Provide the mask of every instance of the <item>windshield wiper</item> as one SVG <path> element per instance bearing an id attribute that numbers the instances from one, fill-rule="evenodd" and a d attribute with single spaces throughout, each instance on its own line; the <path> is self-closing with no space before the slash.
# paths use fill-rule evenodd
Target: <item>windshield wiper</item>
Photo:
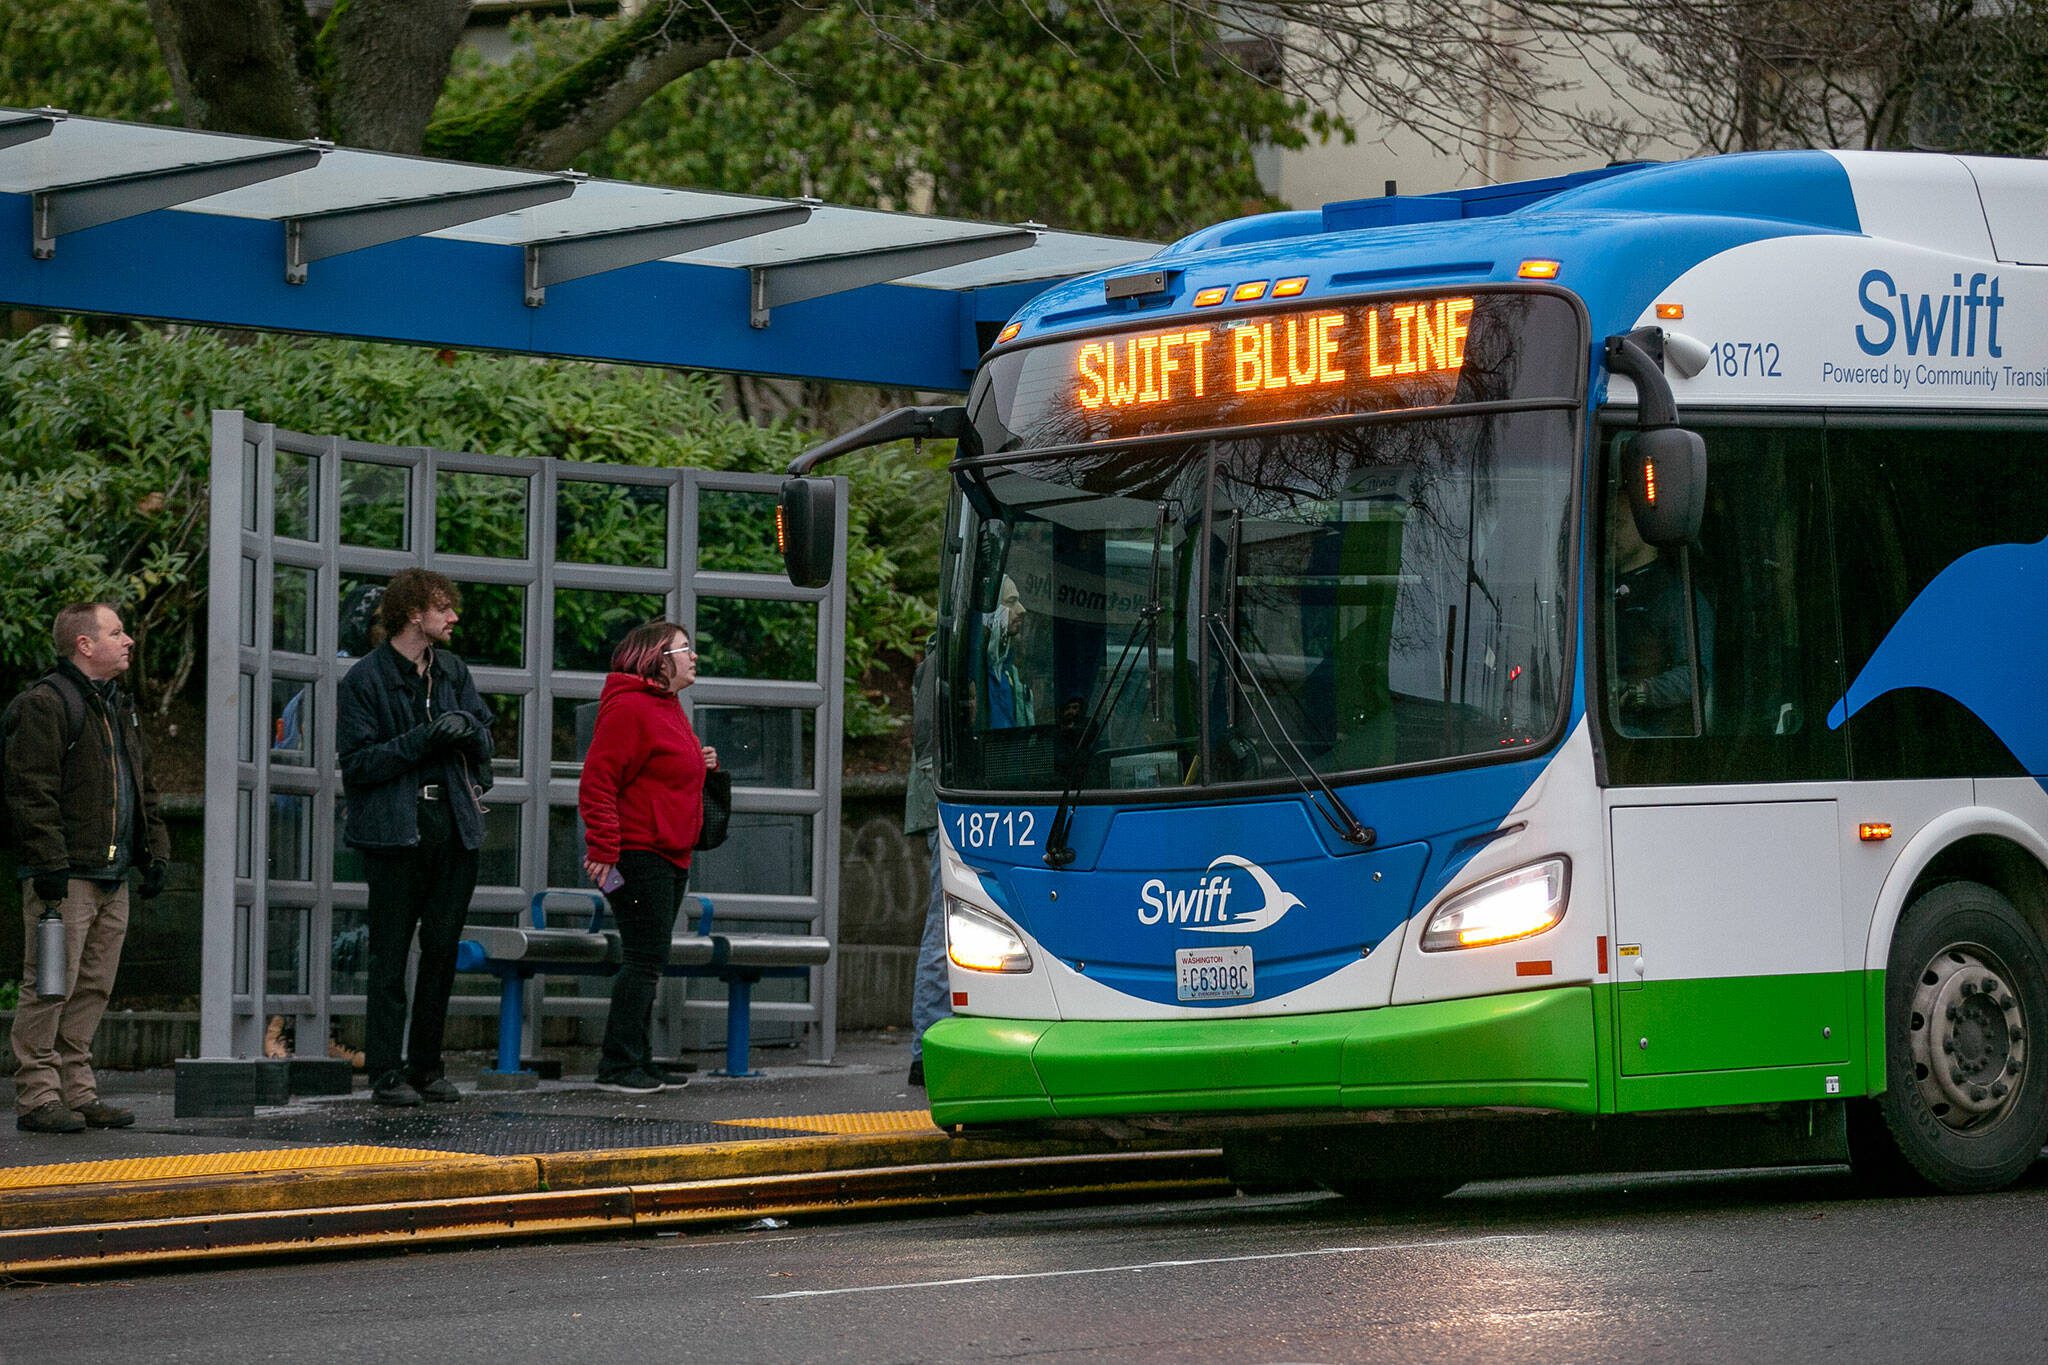
<path id="1" fill-rule="evenodd" d="M 1362 823 L 1302 753 L 1256 673 L 1227 630 L 1221 614 L 1209 614 L 1207 620 L 1231 680 L 1247 698 L 1263 704 L 1274 726 L 1270 731 L 1256 704 L 1249 709 L 1269 747 L 1281 756 L 1302 793 L 1313 797 L 1317 788 L 1328 803 L 1328 808 L 1312 800 L 1309 805 L 1318 811 L 1345 842 L 1367 848 L 1376 841 L 1376 832 Z M 1274 742 L 1274 730 L 1285 741 L 1285 749 Z"/>
<path id="2" fill-rule="evenodd" d="M 1156 712 L 1158 704 L 1158 667 L 1157 624 L 1161 611 L 1159 574 L 1166 527 L 1170 513 L 1169 503 L 1163 500 L 1157 505 L 1149 570 L 1148 596 L 1095 703 L 1088 712 L 1067 765 L 1062 790 L 1050 826 L 1043 861 L 1052 868 L 1066 868 L 1076 857 L 1069 840 L 1077 795 L 1099 734 L 1135 668 L 1136 651 L 1141 641 L 1148 644 L 1150 704 Z"/>

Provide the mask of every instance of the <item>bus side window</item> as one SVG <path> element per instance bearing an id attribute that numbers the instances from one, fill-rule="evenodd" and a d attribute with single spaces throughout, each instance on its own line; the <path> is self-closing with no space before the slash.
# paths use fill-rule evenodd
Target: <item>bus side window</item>
<path id="1" fill-rule="evenodd" d="M 1694 576 L 1690 548 L 1658 549 L 1644 543 L 1617 478 L 1608 487 L 1603 581 L 1607 590 L 1610 714 L 1619 733 L 1637 737 L 1694 737 L 1706 731 L 1714 663 L 1714 610 Z"/>
<path id="2" fill-rule="evenodd" d="M 1710 453 L 1708 496 L 1699 539 L 1683 553 L 1638 550 L 1626 506 L 1612 465 L 1602 583 L 1609 596 L 1602 624 L 1607 704 L 1603 717 L 1611 781 L 1626 785 L 1825 780 L 1846 776 L 1846 745 L 1824 722 L 1841 684 L 1834 568 L 1819 426 L 1765 429 L 1700 425 Z M 1689 591 L 1699 666 L 1697 694 L 1693 693 L 1684 606 Z"/>

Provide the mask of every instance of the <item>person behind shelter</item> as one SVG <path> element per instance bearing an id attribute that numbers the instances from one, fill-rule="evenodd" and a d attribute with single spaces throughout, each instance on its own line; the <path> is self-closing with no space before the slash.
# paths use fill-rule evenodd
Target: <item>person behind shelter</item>
<path id="1" fill-rule="evenodd" d="M 12 1033 L 18 1129 L 54 1134 L 132 1125 L 133 1112 L 100 1101 L 90 1059 L 91 1042 L 114 984 L 130 912 L 128 873 L 139 868 L 141 898 L 152 899 L 164 888 L 170 850 L 149 755 L 132 700 L 119 684 L 132 662 L 134 643 L 111 603 L 80 603 L 61 608 L 52 627 L 59 663 L 5 710 L 5 784 L 24 895 L 25 967 Z M 39 962 L 36 922 L 47 907 L 55 907 L 65 923 L 68 963 Z M 41 995 L 41 982 L 67 973 L 71 990 L 61 997 Z"/>
<path id="2" fill-rule="evenodd" d="M 1614 574 L 1614 627 L 1621 731 L 1632 735 L 1653 736 L 1692 735 L 1695 730 L 1693 703 L 1695 679 L 1691 664 L 1693 628 L 1686 619 L 1683 577 L 1675 562 L 1642 540 L 1627 498 L 1617 494 L 1609 503 L 1608 527 Z M 1699 682 L 1704 687 L 1712 673 L 1714 620 L 1711 604 L 1696 589 L 1693 598 L 1700 657 Z"/>
<path id="3" fill-rule="evenodd" d="M 651 1045 L 651 1022 L 657 987 L 668 962 L 674 926 L 687 886 L 692 851 L 702 826 L 705 774 L 718 765 L 716 749 L 699 741 L 678 697 L 696 678 L 697 656 L 687 629 L 659 619 L 630 631 L 613 652 L 579 786 L 579 809 L 586 831 L 586 873 L 606 893 L 622 939 L 622 965 L 614 981 L 597 1077 L 600 1090 L 645 1095 L 686 1085 L 684 1077 L 666 1077 L 655 1065 Z"/>
<path id="4" fill-rule="evenodd" d="M 987 699 L 987 729 L 1032 726 L 1035 722 L 1035 709 L 1030 687 L 1022 676 L 1017 652 L 1028 613 L 1015 581 L 1007 574 L 1002 579 L 998 606 L 985 620 L 983 634 L 984 662 L 984 693 Z"/>
<path id="5" fill-rule="evenodd" d="M 368 887 L 368 957 L 365 1055 L 375 1102 L 393 1107 L 455 1101 L 460 1093 L 444 1074 L 442 1048 L 458 943 L 475 885 L 483 830 L 482 794 L 491 784 L 491 717 L 465 665 L 448 647 L 459 618 L 460 594 L 450 579 L 429 570 L 406 569 L 393 576 L 377 608 L 387 639 L 351 666 L 338 688 L 336 748 L 346 799 L 345 842 L 362 852 Z M 403 1057 L 400 1047 L 407 1011 L 405 968 L 415 931 L 420 944 L 410 1031 Z"/>
<path id="6" fill-rule="evenodd" d="M 929 854 L 926 906 L 914 977 L 911 1016 L 912 1038 L 908 1084 L 923 1087 L 922 1038 L 932 1023 L 950 1015 L 950 989 L 934 769 L 938 669 L 935 636 L 928 640 L 913 675 L 912 761 L 906 789 L 904 833 L 924 835 Z"/>

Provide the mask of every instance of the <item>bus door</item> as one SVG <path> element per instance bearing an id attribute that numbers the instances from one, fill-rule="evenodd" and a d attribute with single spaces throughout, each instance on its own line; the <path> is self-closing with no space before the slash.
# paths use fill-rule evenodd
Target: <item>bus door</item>
<path id="1" fill-rule="evenodd" d="M 1842 679 L 1820 427 L 1781 416 L 1764 421 L 1731 417 L 1697 423 L 1710 452 L 1707 508 L 1695 543 L 1652 551 L 1636 535 L 1617 486 L 1622 431 L 1610 432 L 1600 520 L 1597 708 L 1606 780 L 1614 978 L 1613 1036 L 1622 1109 L 1822 1097 L 1840 1090 L 1860 1021 L 1861 991 L 1844 922 L 1840 795 L 1848 767 L 1843 737 L 1825 723 Z"/>

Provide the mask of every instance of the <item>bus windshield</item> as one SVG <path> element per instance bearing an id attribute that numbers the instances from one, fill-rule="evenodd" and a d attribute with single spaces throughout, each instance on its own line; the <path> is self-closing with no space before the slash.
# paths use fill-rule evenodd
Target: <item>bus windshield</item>
<path id="1" fill-rule="evenodd" d="M 1567 406 L 1464 414 L 1451 407 L 1416 417 L 1176 442 L 1103 443 L 976 468 L 955 508 L 942 600 L 948 704 L 942 787 L 986 792 L 1114 791 L 1284 781 L 1304 762 L 1326 776 L 1363 774 L 1513 751 L 1546 740 L 1560 723 L 1567 688 L 1568 550 L 1577 415 Z"/>

